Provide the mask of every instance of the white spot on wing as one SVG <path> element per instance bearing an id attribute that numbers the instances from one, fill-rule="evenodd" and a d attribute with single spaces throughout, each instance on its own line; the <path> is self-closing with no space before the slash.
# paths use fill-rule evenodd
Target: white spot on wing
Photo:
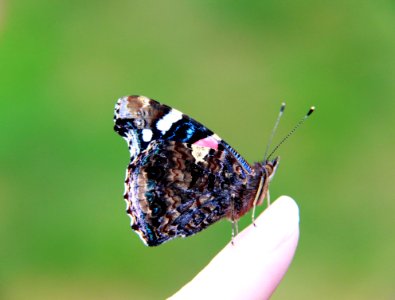
<path id="1" fill-rule="evenodd" d="M 152 130 L 150 129 L 143 129 L 142 132 L 142 138 L 144 142 L 148 142 L 151 141 L 153 134 Z"/>
<path id="2" fill-rule="evenodd" d="M 164 116 L 157 122 L 156 126 L 158 130 L 159 130 L 164 134 L 169 130 L 174 123 L 181 119 L 182 119 L 182 113 L 179 111 L 175 109 L 171 109 L 169 113 Z"/>
<path id="3" fill-rule="evenodd" d="M 201 162 L 205 162 L 204 158 L 206 157 L 211 149 L 210 147 L 206 147 L 200 146 L 193 144 L 192 145 L 192 154 L 195 159 L 196 163 Z"/>

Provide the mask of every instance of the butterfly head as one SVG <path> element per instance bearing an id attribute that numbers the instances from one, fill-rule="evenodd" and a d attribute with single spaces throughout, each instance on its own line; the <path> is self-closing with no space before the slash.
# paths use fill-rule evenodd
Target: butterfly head
<path id="1" fill-rule="evenodd" d="M 276 157 L 275 159 L 267 161 L 266 160 L 263 164 L 264 171 L 262 172 L 267 175 L 268 179 L 269 180 L 264 180 L 268 183 L 272 180 L 277 169 L 279 164 L 280 158 L 281 157 Z"/>
<path id="2" fill-rule="evenodd" d="M 256 198 L 249 204 L 248 209 L 257 205 L 262 204 L 264 199 L 268 196 L 269 184 L 273 178 L 279 164 L 279 156 L 274 159 L 270 160 L 266 160 L 260 163 L 255 164 L 256 170 L 256 175 L 255 179 L 258 181 L 256 190 L 257 190 Z"/>

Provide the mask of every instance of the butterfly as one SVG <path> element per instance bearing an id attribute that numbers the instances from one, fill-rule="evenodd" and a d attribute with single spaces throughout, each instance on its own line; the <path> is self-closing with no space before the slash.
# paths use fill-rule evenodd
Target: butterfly
<path id="1" fill-rule="evenodd" d="M 114 130 L 127 141 L 130 154 L 130 162 L 126 171 L 124 199 L 127 205 L 126 210 L 131 219 L 131 227 L 147 246 L 156 246 L 177 237 L 186 237 L 197 233 L 223 218 L 229 219 L 235 225 L 237 220 L 257 205 L 261 204 L 268 193 L 268 186 L 274 175 L 279 163 L 279 158 L 255 163 L 251 165 L 227 143 L 210 130 L 195 120 L 175 109 L 143 96 L 127 96 L 119 99 L 115 105 Z"/>

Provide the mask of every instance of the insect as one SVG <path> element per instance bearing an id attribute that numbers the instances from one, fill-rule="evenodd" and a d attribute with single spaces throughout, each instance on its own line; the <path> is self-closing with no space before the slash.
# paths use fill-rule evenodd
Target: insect
<path id="1" fill-rule="evenodd" d="M 199 232 L 222 218 L 228 218 L 233 224 L 233 236 L 237 230 L 237 220 L 251 209 L 262 203 L 268 195 L 268 186 L 274 175 L 279 163 L 279 158 L 270 159 L 271 155 L 313 111 L 312 107 L 308 113 L 274 150 L 271 154 L 267 155 L 267 148 L 264 160 L 251 165 L 225 141 L 197 121 L 175 109 L 143 96 L 127 96 L 119 99 L 115 107 L 114 130 L 127 141 L 130 154 L 130 162 L 126 171 L 124 199 L 127 205 L 126 210 L 131 219 L 131 226 L 147 246 L 156 246 L 176 237 L 186 237 Z M 275 128 L 276 128 L 285 106 L 283 103 Z"/>

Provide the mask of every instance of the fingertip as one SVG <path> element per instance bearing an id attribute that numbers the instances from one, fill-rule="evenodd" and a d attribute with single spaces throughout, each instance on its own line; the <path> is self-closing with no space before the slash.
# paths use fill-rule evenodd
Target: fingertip
<path id="1" fill-rule="evenodd" d="M 259 227 L 265 226 L 269 227 L 273 230 L 277 231 L 277 234 L 283 235 L 287 233 L 284 231 L 293 231 L 300 226 L 299 225 L 300 218 L 299 217 L 299 208 L 296 202 L 291 197 L 287 196 L 281 196 L 272 204 L 257 218 L 256 222 Z M 285 232 L 278 232 L 278 230 L 282 230 Z"/>
<path id="2" fill-rule="evenodd" d="M 230 243 L 215 257 L 207 267 L 176 295 L 182 298 L 196 296 L 200 299 L 204 296 L 213 296 L 229 299 L 267 299 L 272 294 L 286 272 L 295 252 L 299 236 L 299 208 L 295 201 L 287 196 L 281 196 L 256 219 L 256 227 L 252 224 L 238 235 L 234 240 L 234 246 Z M 234 276 L 239 277 L 238 284 L 229 289 L 229 283 L 234 280 Z"/>
<path id="3" fill-rule="evenodd" d="M 299 224 L 299 208 L 295 200 L 288 196 L 284 195 L 278 198 L 278 199 L 268 208 L 273 210 L 274 209 L 279 212 L 284 217 L 290 217 L 290 222 L 295 222 Z"/>

